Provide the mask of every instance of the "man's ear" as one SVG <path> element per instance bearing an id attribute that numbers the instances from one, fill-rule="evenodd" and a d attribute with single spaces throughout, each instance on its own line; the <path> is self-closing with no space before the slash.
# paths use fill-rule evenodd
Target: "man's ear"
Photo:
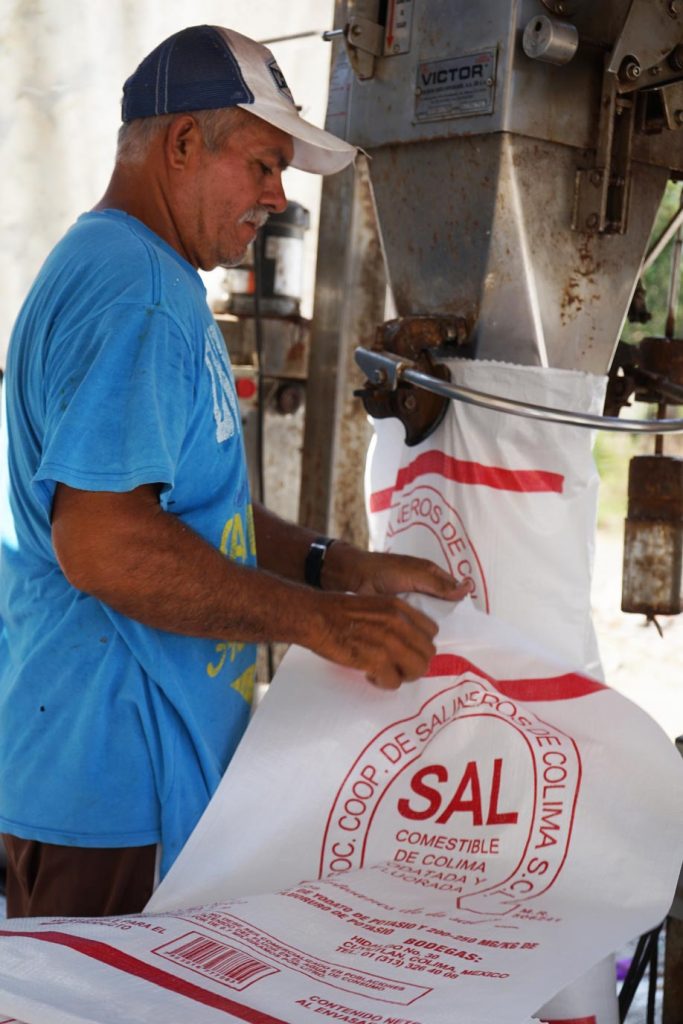
<path id="1" fill-rule="evenodd" d="M 171 123 L 167 131 L 165 141 L 165 153 L 171 167 L 179 170 L 184 168 L 200 150 L 203 146 L 203 140 L 200 128 L 194 117 L 189 114 L 182 114 L 175 118 Z"/>

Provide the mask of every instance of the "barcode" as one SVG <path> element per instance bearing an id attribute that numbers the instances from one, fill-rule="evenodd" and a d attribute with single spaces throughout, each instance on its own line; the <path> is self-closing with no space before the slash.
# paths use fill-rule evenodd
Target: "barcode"
<path id="1" fill-rule="evenodd" d="M 277 972 L 277 968 L 265 963 L 246 953 L 214 938 L 196 933 L 190 933 L 171 943 L 153 950 L 158 955 L 199 972 L 233 988 L 242 989 L 262 978 Z"/>

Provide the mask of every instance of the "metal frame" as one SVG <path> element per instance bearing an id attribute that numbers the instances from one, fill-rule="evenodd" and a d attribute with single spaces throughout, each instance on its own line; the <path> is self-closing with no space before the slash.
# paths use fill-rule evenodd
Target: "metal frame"
<path id="1" fill-rule="evenodd" d="M 646 433 L 658 435 L 665 433 L 683 433 L 683 419 L 630 420 L 607 416 L 599 416 L 527 403 L 478 391 L 437 378 L 414 369 L 415 364 L 406 359 L 387 352 L 377 352 L 357 347 L 355 355 L 356 361 L 371 382 L 378 386 L 393 390 L 403 381 L 444 397 L 480 407 L 523 417 L 592 429 L 633 433 Z"/>
<path id="2" fill-rule="evenodd" d="M 315 312 L 309 360 L 309 379 L 302 461 L 302 480 L 299 521 L 314 530 L 367 546 L 368 536 L 363 486 L 358 453 L 366 451 L 373 433 L 362 405 L 352 394 L 363 382 L 352 356 L 357 339 L 385 317 L 386 280 L 365 157 L 359 157 L 354 168 L 324 181 L 315 300 Z"/>

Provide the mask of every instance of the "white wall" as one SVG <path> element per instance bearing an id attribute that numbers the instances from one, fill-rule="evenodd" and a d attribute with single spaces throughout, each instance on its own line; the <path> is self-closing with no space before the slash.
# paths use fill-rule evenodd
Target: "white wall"
<path id="1" fill-rule="evenodd" d="M 123 81 L 145 55 L 165 37 L 190 24 L 223 24 L 259 40 L 332 27 L 333 0 L 241 0 L 232 3 L 222 0 L 92 0 L 3 0 L 0 24 L 0 82 L 3 88 L 0 109 L 0 164 L 3 170 L 0 192 L 0 367 L 4 362 L 11 327 L 22 300 L 47 252 L 76 217 L 99 199 L 107 183 L 113 160 Z M 318 125 L 324 124 L 331 47 L 317 36 L 271 45 L 303 115 Z M 315 257 L 320 178 L 290 169 L 285 177 L 288 196 L 311 209 L 313 224 L 307 240 L 307 281 L 309 298 L 303 312 L 309 316 Z"/>

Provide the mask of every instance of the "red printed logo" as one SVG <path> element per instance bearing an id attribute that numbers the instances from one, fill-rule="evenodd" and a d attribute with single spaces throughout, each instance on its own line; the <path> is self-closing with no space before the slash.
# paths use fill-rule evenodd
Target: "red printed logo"
<path id="1" fill-rule="evenodd" d="M 435 487 L 419 483 L 414 488 L 394 494 L 386 536 L 386 551 L 397 550 L 397 546 L 391 541 L 401 535 L 400 549 L 413 554 L 419 552 L 442 566 L 446 566 L 457 579 L 471 580 L 474 586 L 471 598 L 483 611 L 489 612 L 489 600 L 485 576 L 478 555 L 461 518 L 456 510 Z"/>
<path id="2" fill-rule="evenodd" d="M 498 691 L 491 682 L 469 671 L 426 701 L 415 715 L 388 726 L 369 743 L 351 767 L 338 792 L 326 825 L 321 853 L 320 876 L 335 875 L 371 865 L 414 886 L 426 898 L 430 892 L 452 893 L 457 908 L 478 914 L 504 915 L 550 888 L 562 869 L 570 842 L 581 775 L 581 761 L 575 742 L 559 729 L 535 716 L 526 706 Z"/>

